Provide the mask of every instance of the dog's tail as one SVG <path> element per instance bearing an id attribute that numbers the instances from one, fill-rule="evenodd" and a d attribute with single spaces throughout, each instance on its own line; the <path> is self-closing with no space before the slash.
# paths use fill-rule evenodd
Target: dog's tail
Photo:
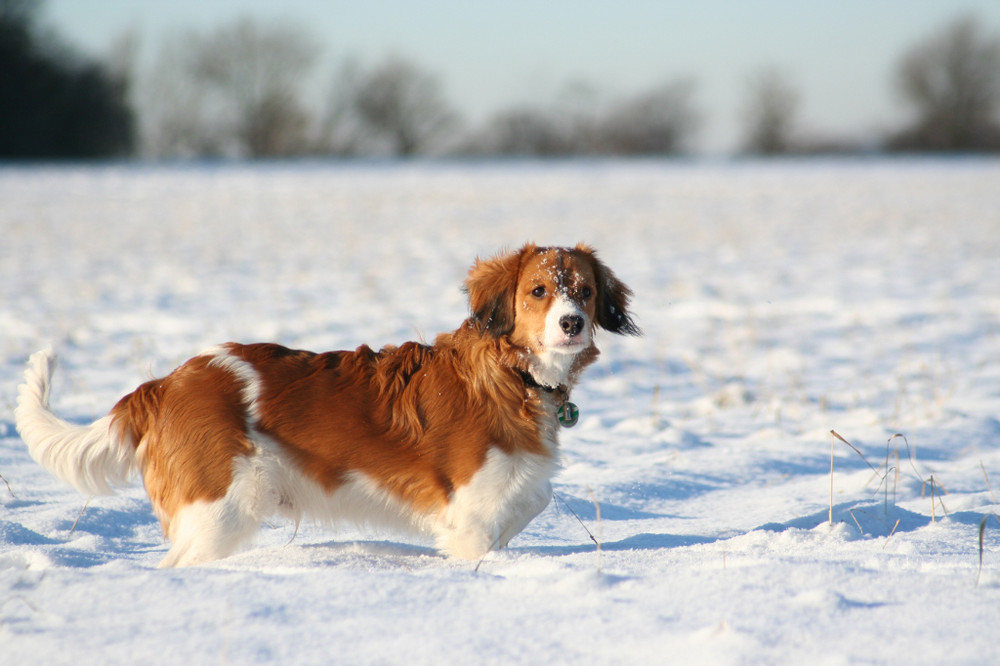
<path id="1" fill-rule="evenodd" d="M 56 356 L 50 348 L 32 354 L 25 372 L 25 383 L 20 386 L 15 416 L 17 430 L 26 443 L 33 458 L 52 473 L 87 495 L 112 494 L 112 486 L 126 486 L 137 467 L 135 448 L 130 436 L 123 436 L 123 424 L 117 423 L 114 413 L 102 418 L 89 425 L 74 425 L 59 418 L 49 409 L 49 395 L 52 376 L 56 363 Z"/>

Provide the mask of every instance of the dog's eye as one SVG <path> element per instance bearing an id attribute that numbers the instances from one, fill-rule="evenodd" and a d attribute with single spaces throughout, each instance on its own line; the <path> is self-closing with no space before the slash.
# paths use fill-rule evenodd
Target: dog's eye
<path id="1" fill-rule="evenodd" d="M 531 292 L 532 296 L 536 298 L 542 298 L 546 295 L 546 290 L 544 286 L 536 286 Z"/>
<path id="2" fill-rule="evenodd" d="M 584 299 L 589 299 L 593 293 L 590 287 L 584 286 L 581 291 L 581 297 Z"/>

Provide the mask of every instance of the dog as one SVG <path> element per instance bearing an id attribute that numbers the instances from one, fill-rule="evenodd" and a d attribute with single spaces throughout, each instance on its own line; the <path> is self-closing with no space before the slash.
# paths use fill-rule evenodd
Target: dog
<path id="1" fill-rule="evenodd" d="M 331 523 L 343 520 L 410 529 L 433 536 L 437 549 L 448 556 L 476 560 L 506 544 L 551 502 L 551 480 L 559 466 L 558 430 L 574 422 L 577 410 L 568 397 L 582 370 L 599 356 L 593 338 L 597 328 L 624 335 L 641 335 L 628 310 L 632 292 L 584 243 L 572 248 L 528 246 L 473 263 L 464 285 L 472 313 L 456 331 L 439 334 L 432 345 L 409 342 L 375 351 L 364 345 L 355 350 L 320 353 L 293 350 L 274 344 L 222 344 L 200 353 L 163 378 L 143 383 L 92 425 L 80 426 L 61 421 L 49 408 L 49 391 L 56 358 L 51 350 L 38 351 L 30 359 L 15 411 L 17 429 L 35 460 L 86 495 L 107 494 L 139 473 L 170 547 L 160 567 L 199 565 L 229 556 L 252 537 L 264 519 L 277 514 L 298 522 L 304 517 Z"/>

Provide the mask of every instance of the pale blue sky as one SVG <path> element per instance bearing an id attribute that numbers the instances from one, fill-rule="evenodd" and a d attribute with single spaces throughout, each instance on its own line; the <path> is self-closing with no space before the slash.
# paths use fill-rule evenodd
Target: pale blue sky
<path id="1" fill-rule="evenodd" d="M 549 103 L 569 81 L 585 81 L 607 100 L 634 93 L 666 79 L 689 76 L 697 81 L 697 101 L 707 119 L 695 145 L 711 151 L 730 149 L 737 143 L 739 110 L 749 74 L 764 66 L 779 66 L 802 93 L 801 124 L 805 130 L 862 136 L 875 134 L 900 118 L 891 83 L 895 64 L 906 48 L 960 14 L 975 13 L 989 31 L 1000 32 L 1000 0 L 747 0 L 739 3 L 716 0 L 594 2 L 589 0 L 419 1 L 391 0 L 47 0 L 47 22 L 82 50 L 100 55 L 117 35 L 134 28 L 142 40 L 144 58 L 149 59 L 165 33 L 188 28 L 210 28 L 244 15 L 299 24 L 323 44 L 327 58 L 321 69 L 330 73 L 337 59 L 354 55 L 371 62 L 389 53 L 407 55 L 440 77 L 451 102 L 473 123 L 512 103 Z"/>

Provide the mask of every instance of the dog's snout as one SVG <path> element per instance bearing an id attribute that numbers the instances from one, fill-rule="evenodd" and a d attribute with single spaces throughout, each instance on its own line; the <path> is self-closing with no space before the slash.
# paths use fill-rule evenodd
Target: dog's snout
<path id="1" fill-rule="evenodd" d="M 582 316 L 568 314 L 560 317 L 559 322 L 562 331 L 568 336 L 572 337 L 578 335 L 581 331 L 583 327 L 584 321 Z"/>

